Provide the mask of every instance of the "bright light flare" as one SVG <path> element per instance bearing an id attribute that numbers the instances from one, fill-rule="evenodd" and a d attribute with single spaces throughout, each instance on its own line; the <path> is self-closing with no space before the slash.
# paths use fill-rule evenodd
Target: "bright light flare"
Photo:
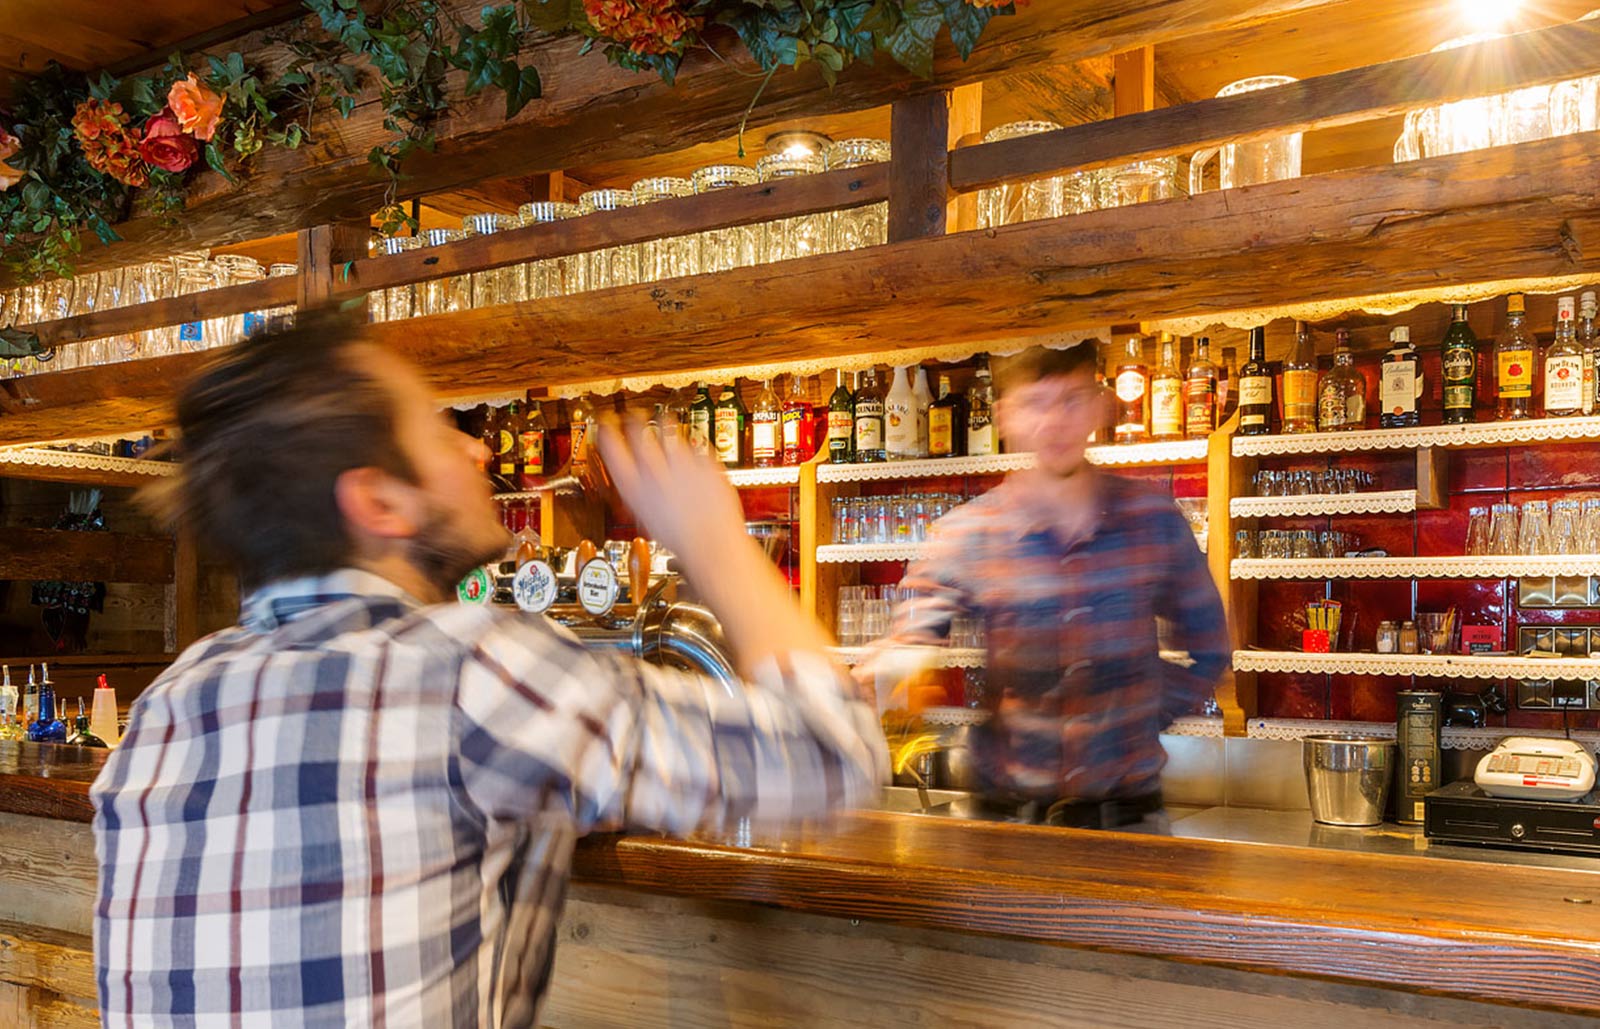
<path id="1" fill-rule="evenodd" d="M 1498 30 L 1513 18 L 1518 12 L 1521 6 L 1521 0 L 1457 0 L 1461 16 L 1467 27 L 1476 32 Z"/>

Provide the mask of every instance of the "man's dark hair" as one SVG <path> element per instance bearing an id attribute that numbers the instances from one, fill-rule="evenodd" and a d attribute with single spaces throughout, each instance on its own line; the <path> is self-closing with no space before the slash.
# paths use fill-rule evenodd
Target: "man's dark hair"
<path id="1" fill-rule="evenodd" d="M 1036 347 L 1030 348 L 998 364 L 995 370 L 995 379 L 998 392 L 1002 395 L 1017 388 L 1048 378 L 1086 372 L 1092 377 L 1097 367 L 1098 350 L 1094 340 L 1087 340 L 1063 349 Z"/>
<path id="2" fill-rule="evenodd" d="M 234 562 L 247 589 L 294 576 L 325 573 L 351 563 L 353 545 L 335 501 L 335 483 L 341 472 L 360 467 L 375 467 L 408 481 L 416 481 L 412 467 L 397 446 L 394 402 L 388 387 L 364 367 L 355 316 L 331 310 L 298 312 L 293 328 L 276 329 L 226 349 L 183 390 L 177 403 L 179 475 L 165 483 L 149 498 L 164 515 L 189 527 L 199 539 Z"/>

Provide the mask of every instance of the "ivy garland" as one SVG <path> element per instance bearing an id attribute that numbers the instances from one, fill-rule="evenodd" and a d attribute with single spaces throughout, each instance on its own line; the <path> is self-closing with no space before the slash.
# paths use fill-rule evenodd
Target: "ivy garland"
<path id="1" fill-rule="evenodd" d="M 733 32 L 762 71 L 762 86 L 779 68 L 813 64 L 830 88 L 846 65 L 885 53 L 913 74 L 931 77 L 934 41 L 944 29 L 965 59 L 993 15 L 1014 13 L 1013 3 L 993 0 L 522 0 L 481 8 L 474 23 L 461 19 L 450 0 L 301 0 L 315 19 L 278 33 L 291 58 L 276 74 L 249 62 L 239 52 L 193 57 L 175 52 L 159 70 L 120 79 L 69 72 L 54 64 L 21 86 L 11 109 L 0 116 L 0 259 L 24 280 L 71 275 L 86 232 L 109 244 L 119 239 L 112 226 L 138 211 L 174 221 L 182 212 L 187 187 L 201 163 L 232 181 L 265 146 L 295 149 L 312 139 L 312 114 L 328 107 L 346 119 L 368 97 L 372 77 L 388 137 L 367 155 L 374 171 L 389 180 L 383 227 L 392 232 L 410 219 L 394 201 L 407 157 L 435 147 L 434 123 L 448 110 L 447 76 L 464 72 L 464 95 L 499 90 L 508 119 L 541 94 L 540 75 L 518 56 L 536 32 L 585 36 L 584 53 L 598 46 L 612 63 L 673 81 L 686 53 L 697 48 L 716 53 L 706 34 L 719 25 Z"/>

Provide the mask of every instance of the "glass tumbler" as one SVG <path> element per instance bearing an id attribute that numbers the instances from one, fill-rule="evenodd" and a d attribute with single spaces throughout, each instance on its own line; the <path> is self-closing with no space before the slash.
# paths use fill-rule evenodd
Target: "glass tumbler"
<path id="1" fill-rule="evenodd" d="M 1496 556 L 1509 556 L 1518 554 L 1519 526 L 1518 510 L 1516 505 L 1508 503 L 1496 503 L 1491 506 L 1491 516 L 1489 554 Z"/>
<path id="2" fill-rule="evenodd" d="M 525 265 L 515 264 L 470 274 L 471 306 L 475 308 L 514 303 L 524 300 L 527 294 Z M 520 222 L 517 216 L 502 213 L 489 212 L 464 216 L 462 229 L 465 236 L 488 235 L 519 227 Z"/>
<path id="3" fill-rule="evenodd" d="M 699 234 L 701 272 L 716 272 L 751 266 L 761 262 L 762 227 L 759 223 L 704 231 Z M 691 183 L 696 194 L 702 194 L 722 189 L 752 185 L 760 181 L 755 169 L 734 163 L 702 167 L 692 174 Z"/>
<path id="4" fill-rule="evenodd" d="M 584 277 L 586 254 L 571 254 L 532 261 L 525 265 L 527 299 L 536 300 L 575 294 L 585 290 Z M 577 217 L 582 213 L 576 204 L 563 202 L 541 201 L 522 205 L 517 212 L 521 226 L 553 223 Z"/>
<path id="5" fill-rule="evenodd" d="M 1011 182 L 979 191 L 978 220 L 980 228 L 992 228 L 1033 220 L 1056 217 L 1063 213 L 1063 179 L 1056 176 L 1020 182 Z M 1008 123 L 994 128 L 983 137 L 985 143 L 1007 140 L 1060 129 L 1061 125 L 1052 121 L 1035 120 Z"/>
<path id="6" fill-rule="evenodd" d="M 1178 159 L 1173 156 L 1138 161 L 1106 170 L 1101 177 L 1100 207 L 1105 208 L 1118 207 L 1172 198 L 1178 194 Z"/>
<path id="7" fill-rule="evenodd" d="M 1489 510 L 1485 507 L 1474 507 L 1469 509 L 1469 519 L 1466 540 L 1466 556 L 1487 556 L 1490 552 Z"/>
<path id="8" fill-rule="evenodd" d="M 418 314 L 418 293 L 425 284 L 409 283 L 379 291 L 372 296 L 369 308 L 371 321 L 396 321 L 408 319 Z M 421 236 L 389 236 L 381 240 L 380 249 L 382 254 L 395 255 L 420 248 L 422 244 Z"/>
<path id="9" fill-rule="evenodd" d="M 432 279 L 416 285 L 418 314 L 429 315 L 460 312 L 469 309 L 471 305 L 471 276 L 448 276 L 442 278 Z M 423 231 L 421 246 L 425 248 L 452 243 L 465 238 L 464 231 L 456 229 L 434 228 Z"/>
<path id="10" fill-rule="evenodd" d="M 1582 552 L 1589 555 L 1600 554 L 1600 499 L 1591 498 L 1583 501 L 1580 528 Z"/>
<path id="11" fill-rule="evenodd" d="M 696 275 L 700 269 L 700 246 L 699 233 L 646 241 L 640 245 L 640 259 L 643 281 L 654 281 Z M 696 191 L 689 179 L 669 176 L 658 176 L 639 180 L 633 184 L 632 195 L 636 206 L 674 198 L 690 196 Z"/>
<path id="12" fill-rule="evenodd" d="M 1524 556 L 1536 556 L 1550 553 L 1551 537 L 1548 501 L 1529 501 L 1523 505 L 1518 536 L 1518 553 Z"/>
<path id="13" fill-rule="evenodd" d="M 830 250 L 831 212 L 780 219 L 762 224 L 762 262 L 767 263 L 815 255 Z M 760 181 L 766 182 L 820 173 L 826 169 L 822 154 L 770 154 L 757 161 L 756 170 Z"/>
<path id="14" fill-rule="evenodd" d="M 216 269 L 210 261 L 193 255 L 177 255 L 173 260 L 175 271 L 175 294 L 180 295 L 208 290 L 216 286 Z M 185 322 L 178 327 L 178 346 L 181 351 L 194 352 L 218 345 L 221 341 L 218 337 L 223 327 L 223 319 L 208 319 Z"/>
<path id="15" fill-rule="evenodd" d="M 861 207 L 833 212 L 832 250 L 850 250 L 887 243 L 887 201 Z M 823 154 L 827 170 L 851 169 L 890 161 L 891 150 L 889 141 L 869 138 L 842 139 L 829 145 Z"/>
<path id="16" fill-rule="evenodd" d="M 1561 555 L 1584 553 L 1580 540 L 1579 526 L 1580 514 L 1578 501 L 1564 500 L 1553 503 L 1551 507 L 1551 524 L 1549 548 L 1551 553 Z"/>
<path id="17" fill-rule="evenodd" d="M 248 256 L 228 254 L 215 258 L 217 286 L 232 286 L 261 280 L 266 277 L 266 271 L 258 261 Z M 249 321 L 252 332 L 259 327 L 259 320 L 243 312 L 225 316 L 220 319 L 218 342 L 223 344 L 236 342 L 246 336 L 246 322 Z"/>
<path id="18" fill-rule="evenodd" d="M 635 285 L 640 281 L 640 248 L 636 243 L 588 252 L 585 263 L 587 288 L 593 290 Z M 628 208 L 636 205 L 631 191 L 618 189 L 601 189 L 583 193 L 579 199 L 580 213 L 584 215 Z"/>

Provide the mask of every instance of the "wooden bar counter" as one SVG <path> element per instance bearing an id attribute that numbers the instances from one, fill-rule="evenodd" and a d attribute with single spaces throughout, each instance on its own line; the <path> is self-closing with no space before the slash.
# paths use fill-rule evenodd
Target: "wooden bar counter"
<path id="1" fill-rule="evenodd" d="M 821 828 L 765 839 L 740 831 L 687 841 L 640 836 L 590 838 L 579 845 L 545 1022 L 550 1026 L 810 1025 L 1309 1026 L 1398 1025 L 1569 1026 L 1600 1021 L 1600 874 L 1592 870 L 1216 841 L 975 823 L 918 815 L 860 812 Z M 87 791 L 104 755 L 72 748 L 0 742 L 0 1025 L 93 1025 L 92 909 L 95 869 Z"/>

